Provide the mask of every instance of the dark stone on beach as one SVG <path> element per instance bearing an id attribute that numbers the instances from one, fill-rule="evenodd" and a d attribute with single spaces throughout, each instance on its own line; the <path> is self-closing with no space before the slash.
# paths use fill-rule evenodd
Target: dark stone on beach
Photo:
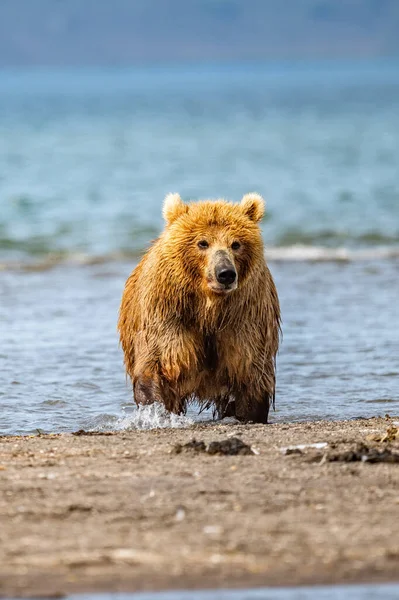
<path id="1" fill-rule="evenodd" d="M 379 463 L 399 463 L 399 452 L 395 452 L 388 448 L 380 449 L 368 446 L 363 443 L 358 443 L 353 448 L 348 450 L 330 453 L 327 453 L 323 456 L 323 460 L 327 462 L 356 462 Z"/>
<path id="2" fill-rule="evenodd" d="M 91 431 L 87 431 L 82 429 L 71 433 L 73 434 L 71 435 L 78 436 L 110 436 L 115 435 L 115 432 L 111 432 Z"/>
<path id="3" fill-rule="evenodd" d="M 247 455 L 254 454 L 250 446 L 246 444 L 239 438 L 234 437 L 224 440 L 211 442 L 206 450 L 210 454 L 233 455 Z"/>
<path id="4" fill-rule="evenodd" d="M 283 454 L 286 455 L 303 455 L 303 451 L 299 448 L 287 448 L 283 450 Z"/>
<path id="5" fill-rule="evenodd" d="M 180 453 L 184 451 L 205 452 L 211 455 L 253 455 L 254 453 L 250 446 L 246 444 L 239 438 L 234 437 L 223 440 L 210 442 L 207 447 L 203 441 L 198 441 L 194 439 L 185 444 L 176 444 L 174 447 L 174 453 Z"/>
<path id="6" fill-rule="evenodd" d="M 206 446 L 204 442 L 202 441 L 197 441 L 194 437 L 191 441 L 185 444 L 181 444 L 179 443 L 175 445 L 173 449 L 174 453 L 178 454 L 184 451 L 206 452 Z"/>

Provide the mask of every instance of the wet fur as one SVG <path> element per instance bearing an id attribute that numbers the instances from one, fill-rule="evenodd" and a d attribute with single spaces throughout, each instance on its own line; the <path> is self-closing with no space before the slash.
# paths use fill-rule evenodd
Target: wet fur
<path id="1" fill-rule="evenodd" d="M 221 201 L 183 204 L 178 197 L 164 203 L 168 225 L 163 233 L 148 251 L 127 281 L 123 295 L 118 325 L 126 369 L 133 382 L 135 400 L 139 404 L 162 402 L 167 410 L 178 414 L 186 411 L 188 403 L 196 400 L 202 407 L 212 407 L 218 416 L 234 416 L 243 421 L 267 422 L 268 412 L 275 393 L 275 359 L 279 344 L 280 312 L 277 292 L 270 272 L 265 262 L 262 239 L 257 222 L 262 215 L 261 206 L 244 199 L 240 205 Z M 232 241 L 239 238 L 243 249 L 233 257 L 238 275 L 238 288 L 227 295 L 220 296 L 210 291 L 204 274 L 210 269 L 205 253 L 198 253 L 197 241 L 204 236 L 229 249 Z"/>

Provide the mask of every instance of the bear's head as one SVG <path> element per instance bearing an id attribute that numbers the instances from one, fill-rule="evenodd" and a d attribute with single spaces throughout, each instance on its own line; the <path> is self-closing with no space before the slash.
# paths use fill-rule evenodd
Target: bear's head
<path id="1" fill-rule="evenodd" d="M 167 225 L 162 239 L 166 254 L 166 264 L 170 267 L 172 261 L 178 271 L 182 286 L 195 286 L 198 291 L 200 287 L 207 296 L 226 296 L 244 284 L 263 262 L 263 245 L 259 223 L 264 214 L 265 206 L 263 198 L 255 192 L 244 196 L 239 205 L 222 200 L 184 203 L 178 193 L 167 195 L 164 202 L 163 213 Z"/>

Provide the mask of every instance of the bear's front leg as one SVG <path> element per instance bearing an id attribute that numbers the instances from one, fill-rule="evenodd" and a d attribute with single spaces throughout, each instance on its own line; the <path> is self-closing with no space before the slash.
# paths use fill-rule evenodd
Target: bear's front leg
<path id="1" fill-rule="evenodd" d="M 137 379 L 134 385 L 134 398 L 137 405 L 150 405 L 154 403 L 160 403 L 164 405 L 167 411 L 177 414 L 185 413 L 186 407 L 185 400 L 180 396 L 178 392 L 164 377 L 156 375 L 154 379 L 141 377 Z"/>
<path id="2" fill-rule="evenodd" d="M 134 391 L 134 399 L 137 405 L 149 405 L 155 402 L 161 402 L 162 400 L 160 393 L 159 388 L 154 381 L 150 378 L 139 377 L 134 383 L 133 389 Z"/>
<path id="3" fill-rule="evenodd" d="M 191 397 L 195 392 L 198 379 L 198 359 L 197 354 L 199 345 L 192 333 L 185 329 L 181 329 L 174 331 L 170 327 L 162 339 L 157 340 L 161 350 L 158 363 L 159 383 L 160 392 L 164 406 L 170 412 L 177 414 L 184 414 L 186 410 L 187 399 Z"/>
<path id="4" fill-rule="evenodd" d="M 168 379 L 161 377 L 160 382 L 160 388 L 161 392 L 162 402 L 168 412 L 171 412 L 178 415 L 185 414 L 186 412 L 186 399 L 183 395 L 179 385 L 175 381 L 171 382 Z"/>
<path id="5" fill-rule="evenodd" d="M 236 417 L 236 405 L 235 400 L 227 396 L 228 397 L 224 396 L 216 398 L 215 402 L 216 406 L 216 415 L 218 419 L 223 419 L 229 417 Z"/>
<path id="6" fill-rule="evenodd" d="M 258 400 L 252 397 L 236 396 L 235 409 L 235 416 L 239 421 L 246 422 L 250 422 L 266 424 L 268 423 L 268 416 L 271 402 L 271 398 L 269 394 L 265 394 L 264 398 Z"/>

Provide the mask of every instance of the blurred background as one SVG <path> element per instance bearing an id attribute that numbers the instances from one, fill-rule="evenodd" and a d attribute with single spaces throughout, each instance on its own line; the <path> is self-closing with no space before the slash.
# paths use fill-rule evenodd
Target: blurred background
<path id="1" fill-rule="evenodd" d="M 285 335 L 279 363 L 278 409 L 282 418 L 336 417 L 397 408 L 398 342 L 399 172 L 399 1 L 390 0 L 0 0 L 0 292 L 0 320 L 4 326 L 1 353 L 3 378 L 1 387 L 3 430 L 24 431 L 47 424 L 49 428 L 80 426 L 84 414 L 102 424 L 101 415 L 120 415 L 120 408 L 131 410 L 131 395 L 126 385 L 114 327 L 124 281 L 141 253 L 162 228 L 161 205 L 166 192 L 177 191 L 186 199 L 223 197 L 238 201 L 245 192 L 258 191 L 267 199 L 267 215 L 262 225 L 267 254 L 281 294 Z"/>
<path id="2" fill-rule="evenodd" d="M 4 259 L 44 255 L 103 254 L 138 252 L 161 227 L 160 205 L 166 192 L 177 190 L 186 198 L 225 196 L 237 200 L 248 190 L 257 190 L 267 196 L 269 208 L 265 226 L 266 242 L 273 246 L 312 245 L 333 247 L 396 244 L 399 239 L 398 163 L 399 99 L 399 2 L 391 0 L 118 0 L 1 0 L 0 11 L 0 248 Z"/>
<path id="3" fill-rule="evenodd" d="M 399 7 L 395 0 L 233 0 L 53 0 L 1 0 L 1 49 L 0 61 L 1 65 L 107 65 L 114 66 L 156 62 L 219 61 L 289 59 L 351 58 L 393 56 L 399 51 L 398 29 Z"/>

